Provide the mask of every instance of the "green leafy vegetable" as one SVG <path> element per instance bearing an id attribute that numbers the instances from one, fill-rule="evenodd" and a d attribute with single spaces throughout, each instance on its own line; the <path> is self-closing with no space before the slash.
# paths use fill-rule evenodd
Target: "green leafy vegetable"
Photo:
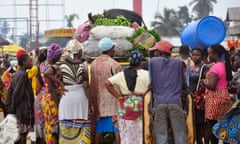
<path id="1" fill-rule="evenodd" d="M 95 14 L 97 15 L 93 15 L 93 19 L 95 20 L 94 26 L 103 25 L 107 25 L 105 26 L 112 25 L 126 26 L 130 26 L 131 24 L 131 23 L 128 19 L 121 15 L 118 16 L 114 19 L 112 19 L 104 17 L 104 15 L 100 14 Z"/>

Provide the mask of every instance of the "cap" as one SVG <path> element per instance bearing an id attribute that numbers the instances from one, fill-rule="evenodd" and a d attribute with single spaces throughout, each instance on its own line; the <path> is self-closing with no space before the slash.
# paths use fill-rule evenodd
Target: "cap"
<path id="1" fill-rule="evenodd" d="M 27 54 L 27 51 L 25 50 L 19 49 L 21 50 L 18 50 L 16 54 L 16 58 L 19 59 L 20 56 L 24 54 Z"/>
<path id="2" fill-rule="evenodd" d="M 110 38 L 106 37 L 104 38 L 103 38 L 99 41 L 98 46 L 99 48 L 102 52 L 110 50 L 113 46 L 116 46 L 116 43 L 111 40 Z"/>
<path id="3" fill-rule="evenodd" d="M 171 53 L 171 49 L 173 48 L 172 44 L 167 41 L 163 40 L 158 42 L 154 45 L 155 46 L 149 49 L 150 51 L 155 50 L 157 50 L 162 51 L 167 53 Z"/>

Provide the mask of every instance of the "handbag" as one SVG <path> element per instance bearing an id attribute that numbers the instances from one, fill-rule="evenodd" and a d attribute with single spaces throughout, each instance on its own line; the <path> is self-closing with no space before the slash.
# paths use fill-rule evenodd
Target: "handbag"
<path id="1" fill-rule="evenodd" d="M 195 99 L 195 107 L 199 110 L 204 110 L 205 104 L 204 96 L 205 94 L 205 89 L 200 87 L 200 83 L 203 71 L 203 69 L 205 65 L 206 64 L 203 64 L 200 70 L 200 72 L 199 79 L 197 85 L 195 93 L 194 91 Z"/>
<path id="2" fill-rule="evenodd" d="M 212 128 L 213 133 L 217 138 L 229 143 L 233 144 L 237 143 L 236 144 L 240 143 L 240 104 L 239 102 L 235 104 L 234 104 L 232 108 L 219 119 L 218 121 Z"/>

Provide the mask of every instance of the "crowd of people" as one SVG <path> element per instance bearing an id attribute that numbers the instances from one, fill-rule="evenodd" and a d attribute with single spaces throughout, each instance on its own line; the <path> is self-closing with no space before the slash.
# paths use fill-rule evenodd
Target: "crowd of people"
<path id="1" fill-rule="evenodd" d="M 153 47 L 149 49 L 150 56 L 147 69 L 143 69 L 142 64 L 143 59 L 141 53 L 136 50 L 130 52 L 129 59 L 129 66 L 124 68 L 113 58 L 116 44 L 112 39 L 105 37 L 99 41 L 98 46 L 102 54 L 93 60 L 90 66 L 82 56 L 82 45 L 75 39 L 70 40 L 64 49 L 57 44 L 53 43 L 39 53 L 33 67 L 33 61 L 29 54 L 24 50 L 17 51 L 16 58 L 18 62 L 18 67 L 11 78 L 7 88 L 7 95 L 4 109 L 5 115 L 14 114 L 19 121 L 20 132 L 20 136 L 15 143 L 20 144 L 26 143 L 26 138 L 28 133 L 34 131 L 36 138 L 32 143 L 43 144 L 74 144 L 78 143 L 93 144 L 100 144 L 102 135 L 108 133 L 114 133 L 114 144 L 139 144 L 144 143 L 143 114 L 143 100 L 146 93 L 150 90 L 152 93 L 152 107 L 150 115 L 152 118 L 152 131 L 154 139 L 152 143 L 159 144 L 165 144 L 169 143 L 182 144 L 218 144 L 219 137 L 212 132 L 212 128 L 216 125 L 218 121 L 232 106 L 234 102 L 232 95 L 239 95 L 240 89 L 239 76 L 238 72 L 234 73 L 240 65 L 239 60 L 240 52 L 236 51 L 230 56 L 228 51 L 220 44 L 213 45 L 206 49 L 196 48 L 191 49 L 187 46 L 181 46 L 179 49 L 179 57 L 171 57 L 172 44 L 168 41 L 162 40 L 156 43 Z M 188 136 L 186 117 L 187 113 L 193 113 L 194 115 L 193 120 L 195 131 L 194 136 L 196 141 L 190 142 Z M 186 103 L 190 101 L 182 94 L 187 88 L 193 99 L 193 110 L 190 112 Z M 173 135 L 173 141 L 169 141 L 169 135 Z M 229 87 L 233 88 L 236 91 L 229 92 Z M 5 62 L 4 63 L 10 67 L 9 63 Z M 234 138 L 239 139 L 238 134 Z M 232 143 L 226 140 L 224 143 Z"/>

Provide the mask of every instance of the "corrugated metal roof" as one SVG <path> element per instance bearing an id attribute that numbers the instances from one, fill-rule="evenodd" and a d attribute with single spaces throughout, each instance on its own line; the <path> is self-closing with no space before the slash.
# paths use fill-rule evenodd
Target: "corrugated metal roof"
<path id="1" fill-rule="evenodd" d="M 228 8 L 227 11 L 226 21 L 240 21 L 240 7 L 231 7 L 233 8 Z"/>
<path id="2" fill-rule="evenodd" d="M 228 35 L 240 35 L 240 26 L 232 26 L 234 27 L 229 27 L 228 29 L 228 33 L 227 31 Z"/>

